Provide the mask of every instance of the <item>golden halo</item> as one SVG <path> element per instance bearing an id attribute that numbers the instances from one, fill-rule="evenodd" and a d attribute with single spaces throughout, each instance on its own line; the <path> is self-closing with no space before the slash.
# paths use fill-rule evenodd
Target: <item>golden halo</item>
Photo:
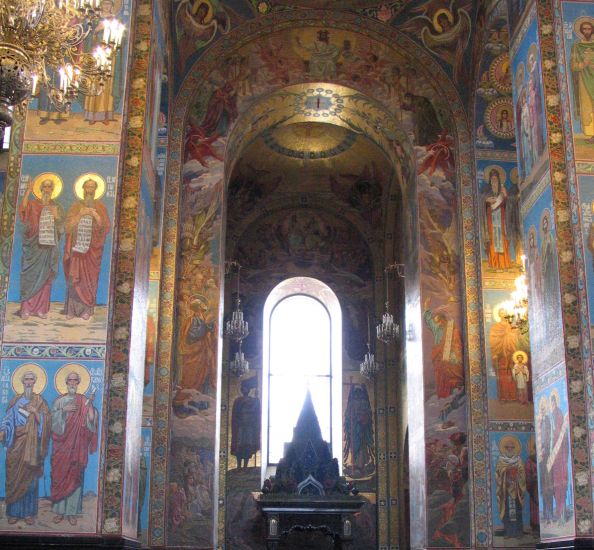
<path id="1" fill-rule="evenodd" d="M 54 185 L 54 189 L 51 196 L 51 199 L 55 199 L 61 193 L 63 185 L 62 179 L 57 174 L 50 172 L 43 172 L 36 177 L 33 182 L 33 193 L 38 199 L 42 199 L 41 188 L 41 183 L 47 180 L 52 181 Z"/>
<path id="2" fill-rule="evenodd" d="M 538 413 L 547 414 L 549 413 L 549 402 L 546 396 L 542 396 L 539 400 L 538 405 Z"/>
<path id="3" fill-rule="evenodd" d="M 512 356 L 513 361 L 516 362 L 517 362 L 519 357 L 521 357 L 523 358 L 523 362 L 526 363 L 528 358 L 527 354 L 523 351 L 521 350 L 517 350 Z"/>
<path id="4" fill-rule="evenodd" d="M 583 23 L 586 22 L 590 23 L 594 28 L 594 18 L 587 16 L 581 16 L 576 19 L 574 23 L 574 31 L 577 36 L 582 40 L 586 40 L 581 31 L 580 28 Z"/>
<path id="5" fill-rule="evenodd" d="M 549 400 L 551 403 L 551 410 L 552 408 L 552 398 L 555 397 L 557 405 L 558 406 L 560 406 L 560 398 L 558 390 L 555 388 L 554 387 L 550 394 L 549 399 Z"/>
<path id="6" fill-rule="evenodd" d="M 80 383 L 77 389 L 77 393 L 82 394 L 86 393 L 90 385 L 91 379 L 90 374 L 87 369 L 87 368 L 82 365 L 75 363 L 70 363 L 61 367 L 56 373 L 54 380 L 55 386 L 59 394 L 64 394 L 68 393 L 66 383 L 66 379 L 69 374 L 75 372 L 80 376 Z"/>
<path id="7" fill-rule="evenodd" d="M 455 23 L 454 22 L 454 18 L 452 13 L 449 9 L 444 8 L 437 10 L 433 17 L 433 26 L 439 33 L 443 33 L 443 28 L 439 21 L 439 16 L 445 14 L 451 24 Z"/>
<path id="8" fill-rule="evenodd" d="M 499 314 L 499 310 L 503 309 L 506 313 L 513 310 L 513 305 L 510 300 L 506 301 L 501 302 L 493 307 L 493 314 L 492 312 L 493 317 L 496 322 L 499 322 L 503 320 L 500 316 Z"/>
<path id="9" fill-rule="evenodd" d="M 534 239 L 535 246 L 536 246 L 538 242 L 537 237 L 538 233 L 535 225 L 531 225 L 528 231 L 528 241 L 529 243 L 531 233 L 533 235 Z"/>
<path id="10" fill-rule="evenodd" d="M 189 8 L 190 16 L 194 19 L 200 6 L 205 4 L 208 8 L 207 13 L 202 22 L 198 22 L 198 24 L 203 25 L 207 25 L 213 20 L 214 16 L 214 9 L 211 2 L 207 0 L 197 0 L 193 2 L 189 2 Z"/>
<path id="11" fill-rule="evenodd" d="M 47 375 L 44 369 L 39 365 L 32 363 L 25 363 L 16 368 L 11 377 L 11 384 L 14 392 L 17 395 L 24 393 L 24 387 L 21 378 L 28 371 L 35 373 L 37 377 L 37 379 L 33 387 L 33 392 L 39 394 L 45 389 L 47 382 Z"/>
<path id="12" fill-rule="evenodd" d="M 483 170 L 483 177 L 485 181 L 490 185 L 489 177 L 492 170 L 494 170 L 499 174 L 501 187 L 504 187 L 507 178 L 507 174 L 504 168 L 499 165 L 488 165 Z"/>
<path id="13" fill-rule="evenodd" d="M 94 199 L 98 199 L 104 195 L 106 189 L 106 185 L 104 180 L 99 174 L 93 173 L 85 173 L 78 177 L 74 184 L 73 189 L 75 195 L 80 199 L 84 199 L 84 196 L 82 187 L 85 182 L 90 179 L 97 183 L 97 188 Z"/>
<path id="14" fill-rule="evenodd" d="M 505 447 L 510 443 L 514 445 L 514 454 L 519 455 L 521 451 L 521 444 L 518 438 L 511 435 L 507 435 L 502 437 L 499 443 L 499 449 L 502 454 L 505 454 Z"/>

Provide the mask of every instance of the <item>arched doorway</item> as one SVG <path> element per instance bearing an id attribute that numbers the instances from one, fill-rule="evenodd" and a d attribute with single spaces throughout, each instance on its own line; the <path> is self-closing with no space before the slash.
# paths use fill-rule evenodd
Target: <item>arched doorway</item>
<path id="1" fill-rule="evenodd" d="M 406 421 L 406 414 L 397 413 L 397 403 L 406 403 L 388 384 L 382 384 L 382 406 L 378 406 L 378 441 L 382 445 L 381 460 L 386 461 L 385 482 L 378 486 L 377 496 L 381 541 L 398 540 L 398 509 L 386 504 L 398 501 L 397 472 L 397 436 L 407 422 L 411 430 L 411 474 L 421 481 L 411 496 L 412 509 L 422 511 L 413 529 L 422 544 L 438 536 L 446 520 L 443 516 L 426 517 L 427 496 L 424 481 L 427 477 L 428 452 L 425 446 L 425 431 L 441 439 L 439 414 L 451 396 L 434 394 L 436 370 L 446 362 L 458 372 L 465 370 L 462 349 L 453 360 L 438 353 L 438 337 L 427 328 L 439 310 L 446 334 L 460 334 L 465 320 L 476 322 L 476 313 L 462 308 L 462 273 L 467 275 L 466 293 L 472 293 L 476 283 L 473 253 L 461 247 L 460 231 L 472 231 L 473 205 L 470 199 L 458 206 L 456 201 L 470 189 L 467 130 L 459 115 L 459 101 L 452 88 L 438 89 L 434 78 L 424 67 L 441 71 L 397 34 L 388 38 L 373 34 L 371 27 L 365 40 L 377 40 L 378 51 L 393 64 L 408 68 L 414 93 L 401 102 L 397 92 L 373 82 L 361 82 L 354 73 L 328 71 L 329 81 L 347 82 L 356 87 L 337 94 L 352 105 L 347 118 L 343 109 L 334 109 L 317 88 L 335 93 L 336 83 L 317 83 L 311 78 L 321 66 L 313 70 L 311 56 L 284 73 L 266 57 L 272 43 L 295 38 L 293 33 L 282 39 L 282 27 L 303 28 L 302 43 L 324 29 L 361 47 L 363 40 L 355 29 L 360 23 L 345 17 L 342 21 L 320 27 L 319 18 L 295 21 L 284 15 L 286 22 L 274 21 L 275 32 L 261 28 L 253 36 L 241 35 L 233 48 L 226 44 L 226 57 L 217 59 L 216 48 L 202 59 L 183 86 L 174 115 L 172 149 L 167 238 L 171 249 L 163 258 L 171 290 L 176 266 L 179 274 L 176 287 L 178 303 L 197 303 L 199 296 L 206 296 L 211 325 L 219 320 L 219 296 L 221 285 L 221 247 L 227 191 L 224 186 L 243 147 L 276 124 L 284 125 L 276 115 L 284 110 L 276 107 L 296 92 L 278 87 L 287 83 L 304 81 L 303 102 L 293 102 L 302 112 L 293 113 L 291 122 L 305 122 L 325 107 L 335 126 L 348 126 L 380 147 L 393 162 L 394 178 L 384 202 L 385 216 L 392 224 L 371 224 L 378 231 L 370 237 L 381 241 L 382 251 L 374 265 L 374 278 L 383 277 L 383 267 L 397 260 L 407 264 L 405 285 L 408 363 L 418 364 L 424 356 L 423 369 L 403 371 L 402 353 L 388 350 L 387 363 L 394 386 L 411 395 L 424 395 L 426 387 L 435 404 Z M 196 353 L 211 366 L 222 359 L 214 344 L 207 355 L 200 344 L 180 355 L 180 341 L 165 331 L 161 343 L 161 364 L 172 369 L 173 380 L 193 363 Z M 417 132 L 411 100 L 428 107 L 423 98 L 429 102 L 440 125 L 430 138 Z M 179 326 L 197 316 L 197 311 L 182 306 L 174 320 L 173 294 L 165 295 L 161 304 L 164 317 Z M 204 439 L 213 442 L 228 429 L 223 416 L 212 418 L 204 428 Z M 467 431 L 464 401 L 450 420 L 460 434 Z M 174 441 L 183 430 L 173 416 L 161 436 Z M 237 71 L 254 55 L 263 63 L 260 74 Z M 229 397 L 216 381 L 210 391 L 227 408 Z M 226 536 L 223 523 L 208 523 L 221 541 Z M 174 459 L 164 465 L 171 481 L 177 474 Z M 224 507 L 224 500 L 213 482 L 212 499 Z M 219 489 L 225 485 L 224 460 L 219 463 Z M 213 445 L 204 453 L 219 457 L 223 447 Z M 432 249 L 425 237 L 436 236 L 441 250 Z M 461 525 L 461 540 L 469 540 L 470 526 Z M 463 391 L 463 375 L 448 390 Z M 476 334 L 466 332 L 466 341 L 476 340 Z M 446 436 L 443 444 L 454 447 L 455 443 Z M 375 300 L 382 302 L 381 292 L 375 292 Z M 447 480 L 439 480 L 447 494 Z M 421 307 L 427 315 L 423 325 Z M 170 542 L 176 542 L 178 535 L 171 535 Z M 454 110 L 443 103 L 446 97 Z M 168 380 L 157 381 L 167 388 Z M 471 369 L 478 358 L 470 359 Z M 379 102 L 364 93 L 377 96 Z"/>

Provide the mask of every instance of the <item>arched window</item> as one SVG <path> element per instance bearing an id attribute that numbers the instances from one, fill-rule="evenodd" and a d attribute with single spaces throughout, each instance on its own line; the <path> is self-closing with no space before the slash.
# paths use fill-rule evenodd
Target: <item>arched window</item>
<path id="1" fill-rule="evenodd" d="M 333 456 L 341 460 L 342 446 L 341 395 L 342 390 L 341 311 L 337 297 L 329 287 L 315 278 L 295 277 L 284 281 L 272 290 L 264 306 L 264 331 L 262 434 L 262 473 L 263 479 L 274 474 L 274 468 L 284 453 L 284 444 L 292 440 L 294 428 L 308 389 L 310 390 L 324 439 L 331 443 Z"/>

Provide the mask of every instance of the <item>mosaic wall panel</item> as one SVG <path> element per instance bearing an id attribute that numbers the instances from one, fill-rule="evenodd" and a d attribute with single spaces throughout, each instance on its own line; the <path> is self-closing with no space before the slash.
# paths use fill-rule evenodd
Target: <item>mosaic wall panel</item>
<path id="1" fill-rule="evenodd" d="M 538 378 L 563 360 L 564 354 L 562 321 L 558 313 L 561 307 L 561 299 L 559 281 L 558 258 L 555 223 L 553 215 L 552 194 L 548 171 L 543 180 L 544 186 L 541 193 L 527 211 L 523 213 L 523 223 L 526 246 L 530 331 L 530 340 L 533 347 L 540 352 L 532 356 L 532 365 L 535 378 Z"/>
<path id="2" fill-rule="evenodd" d="M 571 536 L 575 534 L 574 519 L 574 502 L 570 448 L 570 431 L 567 386 L 563 373 L 564 365 L 550 373 L 535 390 L 535 402 L 536 412 L 535 419 L 538 465 L 541 538 L 546 539 Z"/>
<path id="3" fill-rule="evenodd" d="M 538 36 L 538 28 L 535 9 L 531 9 L 526 16 L 513 42 L 510 53 L 511 59 L 511 72 L 513 80 L 513 99 L 515 124 L 517 128 L 517 140 L 518 174 L 521 196 L 524 201 L 530 195 L 534 187 L 540 180 L 548 165 L 546 124 L 542 76 L 540 70 L 541 65 L 540 48 Z"/>
<path id="4" fill-rule="evenodd" d="M 1 529 L 5 531 L 60 533 L 97 533 L 100 517 L 102 468 L 103 420 L 107 407 L 104 389 L 106 346 L 110 300 L 111 263 L 119 171 L 118 167 L 130 32 L 127 32 L 113 72 L 100 96 L 75 100 L 70 113 L 59 113 L 52 105 L 44 90 L 31 103 L 23 126 L 21 167 L 13 196 L 4 196 L 3 250 L 8 272 L 6 280 L 7 298 L 3 305 L 2 377 L 7 388 L 21 388 L 10 383 L 18 364 L 31 364 L 40 381 L 43 372 L 47 382 L 42 392 L 43 404 L 37 397 L 29 403 L 26 390 L 19 407 L 5 413 L 4 427 L 26 426 L 30 430 L 50 417 L 37 411 L 37 403 L 45 412 L 45 404 L 56 409 L 46 435 L 41 431 L 36 443 L 45 455 L 37 479 L 3 483 L 3 507 L 17 494 L 18 500 Z M 13 478 L 20 453 L 32 451 L 26 446 L 20 447 L 13 434 L 8 438 L 0 475 Z M 130 1 L 102 2 L 100 8 L 104 20 L 116 16 L 130 29 Z M 88 51 L 100 42 L 103 34 L 102 22 L 89 35 L 82 46 Z M 3 408 L 10 407 L 8 400 L 16 389 L 7 390 Z M 70 469 L 57 466 L 59 461 L 70 464 Z M 72 462 L 63 457 L 80 456 L 78 461 Z M 29 516 L 30 506 L 35 506 L 35 513 Z M 11 162 L 19 158 L 14 150 Z"/>
<path id="5" fill-rule="evenodd" d="M 17 529 L 23 532 L 45 532 L 94 533 L 96 529 L 99 490 L 98 473 L 101 466 L 101 454 L 98 447 L 104 425 L 101 416 L 105 365 L 103 361 L 31 358 L 26 360 L 20 359 L 2 359 L 0 388 L 0 407 L 2 411 L 0 437 L 4 443 L 0 448 L 0 499 L 2 511 L 0 530 L 5 531 Z M 75 461 L 71 460 L 72 455 L 79 458 Z"/>
<path id="6" fill-rule="evenodd" d="M 438 453 L 431 456 L 435 465 L 447 459 L 441 451 L 447 450 L 458 457 L 462 483 L 453 488 L 447 479 L 440 479 L 438 494 L 431 494 L 431 544 L 454 546 L 469 540 L 469 526 L 464 520 L 453 527 L 457 533 L 449 537 L 450 526 L 443 528 L 448 521 L 441 513 L 439 503 L 442 498 L 451 500 L 460 517 L 470 517 L 462 511 L 468 503 L 464 496 L 468 475 L 463 473 L 467 466 L 464 460 L 466 444 L 465 403 L 463 376 L 463 360 L 456 343 L 460 341 L 462 322 L 460 265 L 461 261 L 461 246 L 457 237 L 459 224 L 455 197 L 467 183 L 455 177 L 455 167 L 445 158 L 430 163 L 427 147 L 441 139 L 448 143 L 449 139 L 443 130 L 450 125 L 447 114 L 441 124 L 423 133 L 420 126 L 408 117 L 410 101 L 427 104 L 420 95 L 429 93 L 416 85 L 413 98 L 407 97 L 400 103 L 398 90 L 388 91 L 382 97 L 402 113 L 403 124 L 410 127 L 419 146 L 415 153 L 420 164 L 418 170 L 425 175 L 419 195 L 424 205 L 437 204 L 444 206 L 442 215 L 428 207 L 423 220 L 424 250 L 421 254 L 424 272 L 428 274 L 425 290 L 427 321 L 424 335 L 427 343 L 426 357 L 437 356 L 440 345 L 429 324 L 439 333 L 441 322 L 454 336 L 448 340 L 458 352 L 450 355 L 436 366 L 428 360 L 426 370 L 431 403 L 427 413 L 431 418 L 427 434 Z M 195 145 L 179 158 L 187 159 L 182 171 L 180 160 L 176 161 L 183 179 L 184 207 L 182 222 L 180 271 L 187 280 L 193 280 L 195 288 L 179 288 L 184 300 L 198 294 L 208 297 L 204 309 L 196 299 L 195 310 L 182 313 L 178 320 L 181 331 L 189 330 L 192 317 L 204 316 L 207 326 L 216 321 L 216 309 L 220 276 L 217 266 L 218 259 L 217 222 L 222 173 L 218 159 L 222 155 L 225 133 L 244 105 L 244 97 L 267 90 L 267 86 L 288 83 L 306 66 L 304 60 L 315 66 L 318 60 L 293 46 L 298 34 L 302 44 L 315 44 L 318 29 L 312 28 L 301 34 L 296 31 L 266 38 L 272 44 L 279 40 L 283 66 L 296 68 L 285 74 L 278 71 L 279 64 L 270 62 L 266 56 L 269 46 L 259 49 L 247 44 L 241 56 L 258 66 L 258 71 L 241 71 L 241 83 L 236 86 L 225 86 L 229 74 L 238 74 L 234 64 L 238 58 L 229 56 L 229 69 L 221 66 L 215 45 L 201 59 L 204 69 L 217 60 L 218 72 L 199 87 L 203 92 L 191 111 L 192 116 L 190 130 L 198 138 L 192 141 Z M 212 351 L 214 342 L 199 348 L 182 350 L 178 339 L 178 362 L 174 382 L 189 384 L 187 398 L 202 397 L 213 377 L 208 375 L 215 360 Z M 179 420 L 174 418 L 170 478 L 176 499 L 181 499 L 180 482 L 183 474 L 178 465 L 188 444 L 181 441 L 182 432 Z M 360 36 L 330 29 L 330 42 L 342 43 L 348 39 L 353 50 L 366 47 Z M 200 372 L 182 366 L 193 353 L 198 353 L 209 366 Z M 187 102 L 189 90 L 198 88 L 198 81 L 190 78 L 180 93 L 180 102 Z M 179 543 L 184 540 L 181 527 L 174 526 L 169 529 L 168 542 Z M 340 72 L 338 80 L 349 83 L 349 67 L 344 63 L 335 69 Z M 436 101 L 434 109 L 440 119 L 448 110 L 440 101 Z M 358 81 L 358 87 L 373 90 L 374 79 Z M 443 255 L 427 244 L 436 234 Z M 200 460 L 208 464 L 212 450 L 204 447 Z M 198 455 L 207 440 L 203 438 L 192 446 Z M 388 61 L 390 54 L 386 52 L 387 65 L 382 71 L 390 71 L 391 64 L 398 65 L 397 61 Z M 443 375 L 439 398 L 435 378 Z M 171 510 L 164 520 L 170 522 L 173 517 Z M 200 418 L 193 418 L 194 431 Z M 448 431 L 441 430 L 444 422 L 448 423 Z M 207 136 L 213 136 L 212 142 L 204 143 Z M 286 41 L 290 41 L 290 48 L 281 46 Z M 465 220 L 464 231 L 470 228 Z M 178 145 L 180 135 L 173 140 Z M 204 337 L 211 339 L 208 330 Z M 199 239 L 194 238 L 200 228 Z M 286 17 L 280 13 L 274 17 Z M 258 79 L 251 78 L 257 72 Z M 312 74 L 304 76 L 312 80 Z"/>

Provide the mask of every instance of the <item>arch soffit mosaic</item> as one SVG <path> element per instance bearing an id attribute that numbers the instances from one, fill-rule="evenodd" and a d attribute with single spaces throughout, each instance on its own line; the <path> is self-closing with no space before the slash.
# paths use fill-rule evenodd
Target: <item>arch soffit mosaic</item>
<path id="1" fill-rule="evenodd" d="M 467 114 L 456 89 L 446 73 L 432 57 L 409 38 L 394 28 L 388 28 L 379 22 L 346 12 L 337 14 L 320 10 L 301 10 L 280 12 L 245 23 L 217 42 L 198 59 L 186 75 L 174 102 L 171 146 L 179 151 L 184 144 L 179 129 L 184 127 L 191 110 L 200 96 L 210 93 L 209 86 L 205 86 L 220 66 L 223 59 L 241 53 L 243 49 L 289 30 L 320 28 L 351 34 L 364 40 L 376 51 L 381 51 L 391 63 L 402 63 L 415 68 L 420 78 L 414 89 L 425 89 L 430 98 L 444 108 L 449 128 L 458 142 L 467 142 L 469 138 Z M 344 83 L 365 94 L 396 115 L 399 109 L 390 105 L 381 97 L 375 97 L 374 89 L 366 89 L 363 84 L 345 80 Z M 279 86 L 269 84 L 265 94 L 278 90 Z M 295 82 L 306 80 L 303 74 L 295 74 Z"/>

